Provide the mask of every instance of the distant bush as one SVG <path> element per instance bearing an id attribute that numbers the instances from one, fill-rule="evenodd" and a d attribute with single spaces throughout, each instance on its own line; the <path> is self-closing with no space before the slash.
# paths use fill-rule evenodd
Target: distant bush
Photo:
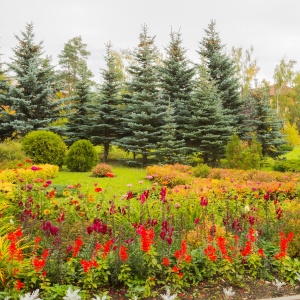
<path id="1" fill-rule="evenodd" d="M 199 164 L 199 165 L 193 168 L 193 175 L 196 177 L 206 178 L 208 176 L 211 171 L 211 167 L 207 166 L 209 165 L 203 164 Z"/>
<path id="2" fill-rule="evenodd" d="M 191 182 L 192 180 L 192 170 L 190 166 L 180 165 L 181 164 L 176 164 L 174 165 L 168 165 L 160 166 L 156 165 L 152 166 L 148 166 L 146 169 L 146 172 L 148 176 L 152 176 L 155 180 L 163 185 L 169 185 L 167 186 L 173 187 L 177 185 L 183 185 Z"/>
<path id="3" fill-rule="evenodd" d="M 67 149 L 67 147 L 59 135 L 49 131 L 42 130 L 38 131 L 34 131 L 27 134 L 24 138 L 22 142 L 22 148 L 29 157 L 37 164 L 51 164 L 55 165 L 62 166 L 63 164 Z"/>
<path id="4" fill-rule="evenodd" d="M 79 172 L 86 172 L 91 170 L 93 166 L 97 163 L 98 159 L 98 156 L 96 151 L 94 147 L 90 141 L 86 140 L 78 140 L 74 143 L 73 143 L 68 152 L 66 158 L 66 164 L 70 171 Z"/>
<path id="5" fill-rule="evenodd" d="M 287 172 L 300 172 L 300 160 L 282 160 L 280 161 L 276 161 L 273 167 L 274 171 Z"/>
<path id="6" fill-rule="evenodd" d="M 241 141 L 237 135 L 233 135 L 227 145 L 226 150 L 226 155 L 225 153 L 227 164 L 226 162 L 226 167 L 245 170 L 254 169 L 260 169 L 261 163 L 263 157 L 262 152 L 262 148 L 261 144 L 257 140 L 255 136 L 254 136 L 251 141 Z"/>
<path id="7" fill-rule="evenodd" d="M 92 176 L 95 177 L 105 177 L 107 173 L 112 173 L 112 167 L 110 165 L 103 163 L 101 163 L 97 165 L 93 168 L 92 172 Z"/>
<path id="8" fill-rule="evenodd" d="M 3 142 L 0 143 L 0 169 L 12 168 L 16 167 L 18 163 L 20 163 L 26 159 L 26 154 L 24 150 L 23 152 L 22 145 L 19 141 L 17 141 L 16 141 L 8 139 Z"/>

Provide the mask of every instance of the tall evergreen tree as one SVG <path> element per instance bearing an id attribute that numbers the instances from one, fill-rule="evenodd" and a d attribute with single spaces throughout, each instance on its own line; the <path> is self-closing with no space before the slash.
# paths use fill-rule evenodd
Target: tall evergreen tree
<path id="1" fill-rule="evenodd" d="M 4 140 L 5 138 L 10 137 L 12 132 L 13 132 L 13 127 L 9 126 L 10 122 L 13 118 L 14 113 L 15 113 L 11 108 L 6 97 L 7 92 L 9 91 L 10 85 L 6 76 L 6 73 L 3 67 L 3 65 L 1 61 L 0 62 L 0 114 L 0 140 Z M 6 126 L 3 125 L 6 124 Z"/>
<path id="2" fill-rule="evenodd" d="M 204 65 L 201 68 L 200 76 L 198 85 L 192 98 L 191 106 L 193 107 L 193 111 L 190 117 L 190 121 L 186 124 L 187 128 L 185 136 L 188 146 L 193 148 L 195 152 L 201 153 L 204 163 L 216 166 L 216 165 L 220 158 L 224 156 L 227 142 L 231 136 L 232 130 L 229 117 L 224 113 L 219 92 L 213 81 L 210 77 L 209 72 Z"/>
<path id="3" fill-rule="evenodd" d="M 91 96 L 89 83 L 84 80 L 77 82 L 74 88 L 74 94 L 72 98 L 71 104 L 69 106 L 69 114 L 67 115 L 68 121 L 64 131 L 64 135 L 68 137 L 65 142 L 68 144 L 72 144 L 76 141 L 80 139 L 88 139 L 86 133 L 88 131 L 90 122 L 88 105 L 91 101 Z"/>
<path id="4" fill-rule="evenodd" d="M 103 83 L 100 88 L 100 95 L 95 103 L 91 107 L 92 111 L 90 118 L 91 125 L 88 129 L 87 135 L 89 135 L 92 142 L 97 145 L 102 144 L 104 147 L 104 152 L 103 161 L 106 162 L 108 157 L 110 145 L 117 139 L 120 126 L 120 92 L 122 75 L 118 69 L 116 63 L 116 57 L 112 49 L 112 45 L 109 43 L 106 48 L 106 54 L 105 59 L 107 68 L 102 70 Z"/>
<path id="5" fill-rule="evenodd" d="M 91 53 L 86 49 L 87 45 L 82 41 L 82 36 L 76 36 L 68 41 L 64 46 L 64 48 L 58 56 L 61 69 L 60 76 L 65 83 L 70 96 L 72 94 L 75 86 L 78 82 L 83 80 L 88 81 L 92 83 L 91 79 L 93 76 L 92 72 L 89 69 L 87 65 L 87 60 Z"/>
<path id="6" fill-rule="evenodd" d="M 284 136 L 281 132 L 283 128 L 283 121 L 280 119 L 278 117 L 275 110 L 271 108 L 269 97 L 269 89 L 267 86 L 266 88 L 258 89 L 252 91 L 252 97 L 256 103 L 255 108 L 256 108 L 255 115 L 255 120 L 253 121 L 255 128 L 258 142 L 262 143 L 262 152 L 263 156 L 270 156 L 275 157 L 283 153 L 278 148 L 282 145 L 286 143 Z"/>
<path id="7" fill-rule="evenodd" d="M 16 36 L 19 43 L 13 50 L 14 56 L 11 63 L 8 64 L 10 70 L 14 73 L 16 81 L 16 85 L 11 85 L 5 96 L 1 96 L 1 99 L 5 98 L 5 104 L 15 113 L 10 115 L 10 121 L 2 124 L 7 136 L 14 134 L 24 135 L 30 131 L 39 129 L 46 128 L 54 121 L 60 118 L 61 105 L 64 99 L 56 100 L 56 93 L 58 90 L 57 79 L 53 71 L 53 67 L 49 64 L 45 66 L 45 59 L 42 58 L 43 51 L 42 42 L 37 44 L 34 40 L 33 24 L 27 24 L 25 32 L 21 32 L 21 37 Z"/>
<path id="8" fill-rule="evenodd" d="M 185 125 L 190 117 L 190 106 L 191 96 L 193 89 L 193 83 L 192 79 L 195 74 L 195 70 L 192 66 L 186 55 L 186 50 L 183 48 L 182 43 L 181 33 L 172 31 L 170 35 L 171 39 L 166 51 L 166 57 L 163 61 L 163 64 L 160 70 L 161 91 L 163 100 L 166 103 L 170 102 L 171 105 L 174 109 L 175 122 L 177 123 L 176 135 L 179 139 L 183 137 Z"/>
<path id="9" fill-rule="evenodd" d="M 158 54 L 157 50 L 154 44 L 154 37 L 149 37 L 147 27 L 144 26 L 139 37 L 139 44 L 134 53 L 134 64 L 129 67 L 128 71 L 132 79 L 128 84 L 128 93 L 126 113 L 122 116 L 122 122 L 124 130 L 124 136 L 115 143 L 126 150 L 134 153 L 134 155 L 138 154 L 142 154 L 142 163 L 146 165 L 151 151 L 155 149 L 160 137 L 160 127 L 162 124 L 162 118 L 163 110 L 159 103 L 158 76 L 157 60 Z"/>
<path id="10" fill-rule="evenodd" d="M 164 118 L 164 124 L 161 128 L 161 138 L 157 145 L 157 156 L 160 158 L 161 162 L 168 163 L 187 163 L 187 155 L 189 150 L 185 143 L 184 139 L 180 140 L 176 137 L 177 131 L 177 125 L 175 120 L 174 111 L 175 111 L 172 107 L 170 103 L 169 104 L 166 114 Z"/>
<path id="11" fill-rule="evenodd" d="M 244 112 L 244 103 L 240 96 L 240 85 L 236 73 L 236 67 L 233 60 L 223 52 L 224 45 L 221 44 L 221 40 L 218 33 L 215 28 L 216 24 L 215 21 L 211 21 L 208 27 L 205 31 L 206 35 L 200 43 L 200 51 L 197 52 L 204 58 L 207 65 L 211 79 L 214 81 L 221 99 L 223 107 L 226 113 L 230 117 L 232 125 L 239 135 L 241 135 L 243 131 Z"/>

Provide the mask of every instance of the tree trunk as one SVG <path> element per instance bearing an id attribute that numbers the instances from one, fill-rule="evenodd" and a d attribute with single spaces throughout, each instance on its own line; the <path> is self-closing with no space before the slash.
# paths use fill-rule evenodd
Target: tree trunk
<path id="1" fill-rule="evenodd" d="M 103 162 L 106 163 L 108 158 L 109 150 L 109 143 L 104 143 L 104 149 Z"/>
<path id="2" fill-rule="evenodd" d="M 147 164 L 147 153 L 143 153 L 142 160 L 143 167 L 144 166 L 148 165 Z"/>

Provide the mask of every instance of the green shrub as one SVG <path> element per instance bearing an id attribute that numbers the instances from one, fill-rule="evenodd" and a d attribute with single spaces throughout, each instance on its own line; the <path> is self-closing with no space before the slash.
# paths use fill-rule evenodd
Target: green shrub
<path id="1" fill-rule="evenodd" d="M 21 142 L 8 139 L 0 143 L 0 169 L 13 168 L 19 163 L 21 163 L 26 160 L 26 155 L 24 151 L 23 152 Z"/>
<path id="2" fill-rule="evenodd" d="M 257 140 L 255 136 L 254 136 L 251 141 L 241 141 L 237 135 L 233 135 L 227 145 L 225 154 L 226 160 L 226 167 L 231 168 L 247 170 L 252 169 L 259 169 L 261 165 L 262 157 L 262 148 L 261 144 Z"/>
<path id="3" fill-rule="evenodd" d="M 286 172 L 300 172 L 300 160 L 282 160 L 280 161 L 276 161 L 273 167 L 273 168 L 275 171 Z"/>
<path id="4" fill-rule="evenodd" d="M 25 136 L 22 142 L 22 148 L 29 157 L 37 164 L 46 164 L 46 163 L 55 165 L 62 166 L 63 164 L 67 149 L 67 147 L 59 135 L 49 131 L 42 130 L 38 131 L 33 131 Z"/>
<path id="5" fill-rule="evenodd" d="M 206 178 L 209 174 L 211 171 L 211 167 L 207 166 L 209 165 L 204 164 L 200 164 L 194 168 L 193 169 L 193 175 L 196 177 Z"/>
<path id="6" fill-rule="evenodd" d="M 79 140 L 74 143 L 73 143 L 68 152 L 66 158 L 66 164 L 70 171 L 81 172 L 86 172 L 91 170 L 93 166 L 97 163 L 98 159 L 98 156 L 96 151 L 94 147 L 90 141 L 86 140 Z"/>
<path id="7" fill-rule="evenodd" d="M 112 169 L 110 165 L 103 163 L 99 163 L 101 164 L 96 165 L 92 171 L 92 176 L 95 177 L 105 177 L 107 173 L 112 173 Z"/>

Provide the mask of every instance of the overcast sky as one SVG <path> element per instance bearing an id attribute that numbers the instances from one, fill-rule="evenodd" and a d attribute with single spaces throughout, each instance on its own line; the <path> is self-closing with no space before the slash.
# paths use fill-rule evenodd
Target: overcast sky
<path id="1" fill-rule="evenodd" d="M 99 77 L 99 70 L 103 65 L 103 56 L 106 42 L 111 41 L 115 50 L 128 48 L 132 49 L 137 46 L 142 24 L 148 25 L 150 35 L 155 36 L 156 45 L 161 49 L 168 45 L 171 28 L 175 31 L 181 30 L 184 45 L 191 60 L 196 62 L 198 58 L 196 52 L 200 41 L 204 35 L 204 30 L 212 19 L 216 20 L 217 29 L 223 42 L 228 50 L 233 46 L 248 49 L 253 46 L 254 54 L 260 68 L 259 77 L 272 81 L 273 73 L 276 66 L 282 58 L 293 59 L 300 62 L 300 0 L 0 0 L 0 51 L 3 55 L 2 61 L 8 61 L 12 54 L 12 49 L 17 43 L 15 36 L 25 29 L 25 24 L 33 21 L 37 42 L 43 40 L 45 53 L 52 56 L 53 62 L 57 63 L 57 57 L 67 41 L 76 36 L 81 36 L 91 54 L 88 64 L 95 76 Z M 296 64 L 296 70 L 300 70 L 300 64 Z"/>

